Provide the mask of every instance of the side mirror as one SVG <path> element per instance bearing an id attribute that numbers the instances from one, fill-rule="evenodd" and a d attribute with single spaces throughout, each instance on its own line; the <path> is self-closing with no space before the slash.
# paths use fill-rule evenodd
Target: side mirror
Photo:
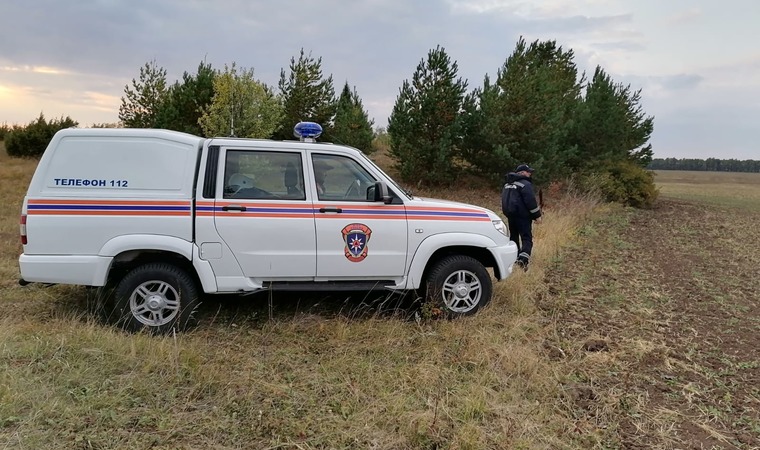
<path id="1" fill-rule="evenodd" d="M 390 204 L 393 198 L 389 196 L 387 186 L 381 181 L 377 181 L 372 185 L 367 188 L 367 201 L 378 202 L 382 201 L 386 204 Z"/>

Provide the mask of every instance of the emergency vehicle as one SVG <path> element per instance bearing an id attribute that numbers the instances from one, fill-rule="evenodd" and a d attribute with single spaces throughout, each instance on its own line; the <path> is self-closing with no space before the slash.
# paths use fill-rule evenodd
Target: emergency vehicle
<path id="1" fill-rule="evenodd" d="M 358 149 L 315 141 L 322 131 L 318 123 L 301 122 L 294 129 L 299 140 L 285 141 L 233 138 L 204 138 L 179 132 L 154 129 L 65 129 L 56 133 L 41 158 L 23 202 L 20 227 L 23 251 L 19 259 L 22 286 L 32 282 L 106 287 L 112 294 L 111 310 L 126 328 L 162 332 L 186 327 L 203 294 L 251 293 L 268 290 L 325 291 L 386 289 L 393 292 L 417 291 L 451 317 L 473 314 L 492 299 L 492 276 L 501 281 L 510 275 L 518 251 L 507 235 L 507 228 L 497 214 L 483 207 L 411 196 Z"/>

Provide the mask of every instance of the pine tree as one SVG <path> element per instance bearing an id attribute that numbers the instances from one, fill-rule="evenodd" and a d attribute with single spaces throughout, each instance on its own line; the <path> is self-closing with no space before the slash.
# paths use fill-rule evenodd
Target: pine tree
<path id="1" fill-rule="evenodd" d="M 323 129 L 321 140 L 329 141 L 332 124 L 336 109 L 335 94 L 332 75 L 324 80 L 321 67 L 322 58 L 315 59 L 310 55 L 305 55 L 302 48 L 298 61 L 292 57 L 287 77 L 285 70 L 281 70 L 279 87 L 284 109 L 284 114 L 275 138 L 284 140 L 293 138 L 293 128 L 299 121 L 311 121 L 319 123 Z"/>
<path id="2" fill-rule="evenodd" d="M 125 128 L 156 128 L 158 114 L 165 100 L 167 89 L 165 69 L 157 66 L 155 60 L 145 63 L 140 69 L 139 82 L 132 78 L 132 87 L 125 85 L 125 97 L 121 98 L 122 103 L 120 107 L 118 116 Z"/>
<path id="3" fill-rule="evenodd" d="M 578 168 L 599 167 L 611 161 L 630 160 L 642 167 L 646 167 L 651 161 L 653 153 L 651 144 L 647 144 L 653 130 L 653 117 L 646 117 L 640 104 L 641 91 L 631 91 L 630 85 L 615 84 L 612 78 L 598 65 L 593 77 L 587 87 L 585 97 L 578 111 L 574 138 L 579 149 L 580 159 L 577 164 Z"/>
<path id="4" fill-rule="evenodd" d="M 250 138 L 269 138 L 277 129 L 282 117 L 282 107 L 279 99 L 269 86 L 255 79 L 253 75 L 253 69 L 242 68 L 239 73 L 234 61 L 231 67 L 225 66 L 224 72 L 217 72 L 213 81 L 214 95 L 211 103 L 205 108 L 199 121 L 205 136 L 232 136 Z"/>
<path id="5" fill-rule="evenodd" d="M 355 89 L 352 92 L 347 81 L 337 102 L 337 107 L 332 134 L 332 140 L 337 143 L 354 147 L 367 154 L 371 153 L 374 134 L 372 128 L 374 121 L 370 121 L 359 96 Z"/>
<path id="6" fill-rule="evenodd" d="M 462 141 L 464 126 L 462 111 L 467 82 L 458 77 L 458 65 L 450 59 L 443 48 L 439 46 L 429 52 L 427 58 L 419 63 L 411 81 L 404 80 L 389 120 L 388 130 L 391 140 L 391 148 L 390 153 L 402 178 L 408 181 L 417 181 L 429 184 L 446 184 L 454 181 L 456 172 L 454 158 Z"/>
<path id="7" fill-rule="evenodd" d="M 565 51 L 553 41 L 535 41 L 529 45 L 521 38 L 517 43 L 515 49 L 500 69 L 494 85 L 486 76 L 483 88 L 476 91 L 477 100 L 476 107 L 469 106 L 470 125 L 463 156 L 473 167 L 476 172 L 494 179 L 501 177 L 520 163 L 529 163 L 538 169 L 537 174 L 543 181 L 564 176 L 570 172 L 567 163 L 572 159 L 576 151 L 570 139 L 574 115 L 579 103 L 581 84 L 577 79 L 577 70 L 572 49 Z"/>
<path id="8" fill-rule="evenodd" d="M 203 131 L 199 122 L 204 110 L 211 103 L 214 93 L 214 78 L 216 73 L 210 64 L 200 62 L 197 71 L 194 75 L 184 72 L 182 82 L 176 81 L 168 90 L 166 99 L 157 117 L 157 127 L 180 131 L 196 135 L 202 135 Z"/>

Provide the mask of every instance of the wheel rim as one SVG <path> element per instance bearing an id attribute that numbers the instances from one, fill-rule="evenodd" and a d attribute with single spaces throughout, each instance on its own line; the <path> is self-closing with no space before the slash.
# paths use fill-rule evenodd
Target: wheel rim
<path id="1" fill-rule="evenodd" d="M 477 307 L 482 295 L 482 286 L 480 280 L 473 272 L 465 270 L 459 270 L 448 276 L 443 284 L 441 295 L 447 308 L 453 312 L 460 313 L 466 313 Z"/>
<path id="2" fill-rule="evenodd" d="M 129 300 L 131 312 L 135 319 L 144 324 L 150 326 L 162 326 L 172 321 L 177 315 L 179 311 L 180 299 L 179 293 L 170 284 L 163 281 L 153 280 L 140 284 L 132 293 Z"/>

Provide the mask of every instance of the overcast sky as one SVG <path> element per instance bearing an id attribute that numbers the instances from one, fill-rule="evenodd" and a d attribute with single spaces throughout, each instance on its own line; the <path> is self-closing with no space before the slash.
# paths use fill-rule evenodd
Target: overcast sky
<path id="1" fill-rule="evenodd" d="M 27 124 L 42 112 L 49 119 L 68 115 L 83 126 L 116 120 L 125 85 L 138 76 L 140 67 L 152 59 L 167 70 L 170 84 L 186 71 L 194 73 L 201 59 L 220 69 L 234 61 L 239 67 L 253 68 L 256 79 L 276 87 L 280 72 L 301 49 L 322 60 L 324 75 L 332 74 L 338 92 L 345 81 L 356 88 L 375 125 L 385 125 L 403 80 L 410 79 L 418 63 L 437 45 L 444 47 L 471 89 L 482 85 L 485 74 L 493 76 L 512 52 L 518 38 L 552 40 L 575 51 L 578 68 L 590 76 L 599 64 L 617 81 L 642 90 L 642 108 L 656 119 L 652 142 L 656 157 L 674 157 L 760 159 L 760 1 L 754 0 L 347 0 L 215 0 L 1 0 L 0 15 L 0 122 Z"/>

